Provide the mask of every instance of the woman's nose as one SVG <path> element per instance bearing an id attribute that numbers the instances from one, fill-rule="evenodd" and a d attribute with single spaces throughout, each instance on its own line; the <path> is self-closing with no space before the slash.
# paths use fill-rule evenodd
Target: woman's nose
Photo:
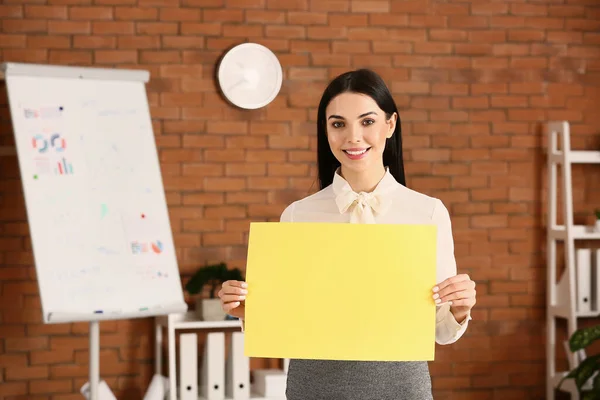
<path id="1" fill-rule="evenodd" d="M 360 128 L 356 127 L 349 127 L 348 132 L 348 142 L 352 143 L 356 143 L 361 141 L 362 139 L 362 133 Z"/>

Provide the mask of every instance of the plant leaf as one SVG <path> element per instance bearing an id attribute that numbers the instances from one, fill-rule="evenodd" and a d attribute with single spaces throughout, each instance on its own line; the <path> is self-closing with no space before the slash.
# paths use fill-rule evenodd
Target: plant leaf
<path id="1" fill-rule="evenodd" d="M 228 280 L 243 280 L 242 275 L 240 270 L 236 268 L 231 270 L 228 269 L 226 263 L 222 262 L 217 264 L 209 265 L 199 268 L 186 284 L 185 289 L 189 294 L 193 295 L 201 293 L 205 285 L 210 285 L 211 287 L 210 297 L 214 299 L 215 293 L 215 289 L 217 285 Z"/>
<path id="2" fill-rule="evenodd" d="M 589 327 L 580 329 L 574 332 L 570 339 L 569 338 L 570 350 L 573 352 L 585 348 L 595 341 L 600 339 L 600 325 L 599 325 Z"/>
<path id="3" fill-rule="evenodd" d="M 573 374 L 577 388 L 581 391 L 583 387 L 589 379 L 595 372 L 599 370 L 600 365 L 599 361 L 600 359 L 600 355 L 594 355 L 583 360 L 569 375 Z"/>
<path id="4" fill-rule="evenodd" d="M 593 382 L 593 387 L 594 391 L 599 391 L 600 393 L 600 370 L 599 373 L 594 377 Z"/>

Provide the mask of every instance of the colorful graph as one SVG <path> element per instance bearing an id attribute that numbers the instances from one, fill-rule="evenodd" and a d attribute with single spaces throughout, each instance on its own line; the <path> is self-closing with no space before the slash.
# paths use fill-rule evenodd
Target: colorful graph
<path id="1" fill-rule="evenodd" d="M 62 139 L 59 134 L 56 133 L 51 136 L 50 143 L 52 147 L 56 149 L 56 151 L 61 152 L 66 148 L 66 141 L 63 137 Z"/>
<path id="2" fill-rule="evenodd" d="M 159 241 L 155 242 L 157 243 L 151 243 L 152 250 L 156 253 L 159 254 L 163 251 L 163 247 L 161 242 Z"/>
<path id="3" fill-rule="evenodd" d="M 66 147 L 66 141 L 61 135 L 57 133 L 53 133 L 48 140 L 44 135 L 40 134 L 36 134 L 32 139 L 32 144 L 33 148 L 38 150 L 39 153 L 45 153 L 51 148 L 58 152 L 64 151 Z"/>
<path id="4" fill-rule="evenodd" d="M 51 169 L 49 160 L 47 158 L 37 157 L 34 160 L 35 166 L 35 170 L 36 170 L 38 175 L 46 175 L 50 173 L 51 173 Z"/>
<path id="5" fill-rule="evenodd" d="M 35 119 L 40 118 L 44 119 L 59 118 L 64 110 L 64 107 L 60 106 L 51 106 L 53 107 L 31 108 L 24 108 L 24 114 L 25 118 L 30 119 Z"/>
<path id="6" fill-rule="evenodd" d="M 106 204 L 101 204 L 101 219 L 103 219 L 108 213 L 108 208 Z"/>
<path id="7" fill-rule="evenodd" d="M 33 148 L 38 150 L 39 153 L 45 153 L 48 149 L 48 141 L 41 135 L 39 134 L 34 136 L 32 142 Z"/>
<path id="8" fill-rule="evenodd" d="M 57 167 L 56 165 L 55 173 L 59 175 L 73 174 L 73 168 L 71 163 L 67 162 L 67 161 L 64 157 L 56 163 Z"/>
<path id="9" fill-rule="evenodd" d="M 131 243 L 131 249 L 133 254 L 140 254 L 147 253 L 151 251 L 157 254 L 163 253 L 164 248 L 162 242 L 158 240 L 154 242 L 141 242 L 135 241 Z"/>

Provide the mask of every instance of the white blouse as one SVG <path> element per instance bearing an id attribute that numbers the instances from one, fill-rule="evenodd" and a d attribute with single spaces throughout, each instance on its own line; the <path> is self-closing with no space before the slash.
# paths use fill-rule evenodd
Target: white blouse
<path id="1" fill-rule="evenodd" d="M 283 212 L 280 219 L 281 222 L 381 223 L 390 224 L 436 224 L 438 233 L 437 264 L 437 283 L 457 274 L 451 223 L 448 210 L 440 200 L 417 192 L 399 184 L 387 169 L 386 173 L 372 193 L 355 193 L 346 180 L 336 172 L 332 184 L 316 193 L 290 204 Z M 436 343 L 441 344 L 450 344 L 459 339 L 467 329 L 470 314 L 460 325 L 455 319 L 448 304 L 436 307 Z"/>

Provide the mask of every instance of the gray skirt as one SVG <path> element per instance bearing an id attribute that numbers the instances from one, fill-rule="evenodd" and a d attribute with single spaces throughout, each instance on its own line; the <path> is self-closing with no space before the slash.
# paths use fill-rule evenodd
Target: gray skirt
<path id="1" fill-rule="evenodd" d="M 286 400 L 432 400 L 431 379 L 427 362 L 372 362 L 292 359 L 289 365 L 286 394 Z"/>

